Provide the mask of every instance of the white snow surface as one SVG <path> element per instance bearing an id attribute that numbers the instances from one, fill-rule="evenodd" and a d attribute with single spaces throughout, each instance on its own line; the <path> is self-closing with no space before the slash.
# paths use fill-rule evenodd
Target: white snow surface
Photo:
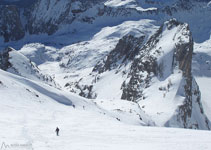
<path id="1" fill-rule="evenodd" d="M 30 79 L 34 79 L 29 72 L 23 72 L 28 79 L 7 73 L 0 70 L 0 126 L 1 130 L 0 139 L 0 148 L 3 149 L 16 149 L 52 150 L 66 149 L 91 150 L 104 150 L 130 149 L 137 150 L 141 149 L 154 150 L 207 150 L 211 149 L 211 135 L 209 131 L 202 131 L 155 127 L 148 127 L 148 125 L 155 126 L 163 126 L 170 117 L 175 114 L 176 107 L 182 104 L 184 97 L 178 95 L 180 88 L 183 84 L 182 76 L 180 70 L 175 70 L 174 74 L 168 77 L 171 71 L 171 63 L 166 66 L 165 76 L 161 79 L 153 78 L 153 85 L 148 89 L 143 92 L 148 99 L 139 101 L 139 105 L 132 102 L 124 101 L 118 99 L 121 94 L 120 88 L 123 75 L 112 72 L 104 74 L 96 89 L 99 94 L 97 100 L 89 100 Z M 64 34 L 62 30 L 50 37 L 46 35 L 41 35 L 27 36 L 19 42 L 10 42 L 14 45 L 20 45 L 31 41 L 46 42 L 51 42 L 57 44 L 64 44 L 75 42 L 73 39 L 87 39 L 81 42 L 60 48 L 37 43 L 26 44 L 20 51 L 20 52 L 38 65 L 42 72 L 52 75 L 59 84 L 64 86 L 67 81 L 76 81 L 83 76 L 87 76 L 91 71 L 94 65 L 113 49 L 116 45 L 119 39 L 125 35 L 130 34 L 138 37 L 142 35 L 151 35 L 159 28 L 153 25 L 153 21 L 147 20 L 141 20 L 139 21 L 127 21 L 117 26 L 108 27 L 104 27 L 92 37 L 88 34 L 83 32 L 93 28 L 89 24 L 87 28 L 81 30 L 80 37 L 71 33 Z M 211 103 L 210 98 L 211 70 L 211 41 L 209 40 L 203 43 L 196 43 L 194 48 L 193 73 L 200 88 L 204 110 L 207 116 L 211 121 Z M 175 16 L 182 21 L 186 21 L 191 24 L 191 29 L 194 33 L 194 37 L 200 41 L 205 40 L 210 33 L 209 23 L 210 19 L 209 11 L 203 12 L 201 8 L 196 7 L 196 11 L 192 13 L 186 12 L 178 12 Z M 111 7 L 119 7 L 134 8 L 140 11 L 154 10 L 158 8 L 145 6 L 141 1 L 129 0 L 109 0 L 104 4 Z M 165 61 L 172 62 L 169 58 L 173 55 L 172 51 L 174 48 L 172 44 L 166 44 L 172 42 L 173 32 L 167 35 L 163 34 L 163 39 L 158 46 L 165 47 L 164 55 Z M 43 14 L 46 5 L 42 5 L 38 10 L 39 14 L 34 14 L 40 19 L 50 20 L 52 16 L 48 14 L 57 14 L 54 19 L 58 19 L 59 15 L 58 11 L 63 12 L 66 3 L 60 3 L 58 9 L 49 9 L 46 14 Z M 19 63 L 30 61 L 18 54 L 19 57 L 14 60 L 14 64 L 21 68 Z M 169 90 L 159 91 L 159 87 L 166 87 L 169 82 L 173 83 Z M 55 134 L 55 129 L 57 126 L 61 129 L 59 138 Z M 110 20 L 104 16 L 104 18 L 97 19 L 98 22 L 106 22 Z M 61 64 L 69 65 L 71 71 L 66 68 L 60 68 Z M 75 28 L 79 28 L 83 25 L 79 23 L 74 23 Z M 199 28 L 194 22 L 200 22 L 203 26 Z M 199 19 L 204 12 L 207 17 Z M 4 38 L 0 37 L 1 47 Z M 57 2 L 54 0 L 49 4 L 53 5 Z M 75 3 L 74 7 L 76 10 L 79 4 Z M 210 1 L 206 6 L 210 8 Z M 105 85 L 105 80 L 109 81 Z M 76 108 L 71 107 L 74 104 Z M 194 20 L 192 16 L 196 16 Z M 66 28 L 62 29 L 66 32 Z"/>
<path id="2" fill-rule="evenodd" d="M 2 150 L 10 149 L 45 150 L 61 149 L 66 150 L 72 149 L 76 150 L 113 150 L 120 149 L 124 150 L 128 149 L 139 150 L 140 148 L 150 150 L 170 150 L 168 149 L 179 150 L 183 149 L 186 150 L 207 150 L 211 148 L 211 144 L 210 141 L 211 135 L 209 131 L 202 131 L 178 129 L 168 128 L 170 129 L 163 128 L 142 126 L 138 125 L 134 118 L 124 114 L 124 116 L 134 120 L 133 124 L 124 121 L 128 119 L 125 118 L 121 119 L 121 113 L 117 109 L 126 108 L 129 102 L 125 102 L 122 106 L 116 107 L 111 103 L 102 105 L 102 103 L 107 102 L 102 100 L 100 107 L 91 101 L 77 96 L 73 94 L 67 93 L 46 85 L 35 82 L 0 70 L 0 93 L 1 97 L 0 106 L 0 123 L 1 131 L 0 138 Z M 60 135 L 56 137 L 55 130 L 57 126 L 60 128 Z M 116 112 L 111 112 L 111 109 L 116 109 Z M 115 117 L 120 117 L 119 119 L 123 121 L 118 121 Z M 132 112 L 134 112 L 136 106 L 134 105 Z M 71 106 L 75 104 L 75 109 Z"/>
<path id="3" fill-rule="evenodd" d="M 80 79 L 80 84 L 85 85 L 90 85 L 94 84 L 93 90 L 97 95 L 97 99 L 116 101 L 121 98 L 122 92 L 121 88 L 123 81 L 125 81 L 127 77 L 127 72 L 125 76 L 122 72 L 129 70 L 131 63 L 121 69 L 105 72 L 96 76 L 95 73 L 91 74 L 93 67 L 109 53 L 116 45 L 119 39 L 125 35 L 131 34 L 137 37 L 144 35 L 146 35 L 145 41 L 159 28 L 153 25 L 150 20 L 141 20 L 139 21 L 129 21 L 117 26 L 104 28 L 99 32 L 95 34 L 91 40 L 78 43 L 58 49 L 40 44 L 38 43 L 25 45 L 19 52 L 25 55 L 36 63 L 43 72 L 53 75 L 55 81 L 63 87 L 70 82 L 78 82 Z M 163 65 L 163 74 L 153 78 L 152 82 L 149 88 L 145 89 L 144 92 L 145 100 L 140 100 L 139 105 L 148 118 L 145 122 L 153 122 L 157 126 L 165 126 L 168 121 L 175 115 L 177 114 L 177 108 L 182 105 L 185 98 L 181 89 L 184 83 L 181 71 L 173 68 L 173 55 L 177 41 L 186 43 L 190 40 L 186 29 L 188 25 L 186 24 L 185 24 L 170 28 L 164 25 L 161 37 L 156 45 L 150 53 L 156 57 L 159 65 Z M 174 122 L 173 122 L 173 127 L 181 127 Z M 156 50 L 160 50 L 161 54 L 155 54 Z M 66 88 L 63 90 L 72 91 L 72 89 Z M 171 88 L 167 88 L 171 82 Z"/>
<path id="4" fill-rule="evenodd" d="M 209 119 L 210 121 L 211 119 L 211 94 L 210 90 L 211 78 L 211 40 L 208 40 L 202 43 L 195 43 L 194 47 L 193 66 L 192 71 L 193 69 L 193 74 L 199 86 L 201 93 L 202 102 L 204 109 L 205 113 Z"/>
<path id="5" fill-rule="evenodd" d="M 127 5 L 131 3 L 135 3 L 137 1 L 133 0 L 123 0 L 125 1 L 119 0 L 108 0 L 110 1 L 106 1 L 105 4 L 107 6 L 115 7 Z"/>
<path id="6" fill-rule="evenodd" d="M 159 27 L 154 25 L 154 21 L 145 19 L 144 20 L 134 21 L 127 21 L 117 26 L 106 27 L 102 29 L 87 41 L 78 42 L 78 43 L 66 46 L 60 49 L 50 46 L 46 46 L 42 44 L 36 43 L 27 44 L 22 47 L 19 52 L 20 52 L 26 56 L 31 60 L 36 63 L 36 64 L 42 72 L 50 75 L 55 76 L 55 80 L 62 86 L 63 86 L 69 81 L 73 82 L 80 79 L 81 77 L 86 76 L 90 73 L 94 66 L 107 55 L 110 51 L 114 49 L 116 45 L 121 38 L 126 35 L 132 35 L 138 37 L 145 35 L 147 40 Z M 60 65 L 64 65 L 66 67 L 60 67 Z"/>
<path id="7" fill-rule="evenodd" d="M 139 101 L 140 106 L 144 112 L 145 111 L 156 123 L 156 125 L 160 126 L 164 126 L 167 121 L 171 119 L 175 112 L 178 107 L 178 106 L 182 105 L 185 98 L 186 97 L 179 96 L 178 90 L 180 86 L 182 83 L 182 72 L 178 70 L 174 72 L 174 74 L 170 76 L 163 81 L 160 81 L 156 78 L 154 78 L 152 82 L 152 86 L 144 91 L 144 96 L 145 94 L 146 99 Z M 167 86 L 170 81 L 172 85 L 168 90 Z M 161 88 L 165 89 L 167 90 L 158 90 Z"/>
<path id="8" fill-rule="evenodd" d="M 141 7 L 142 5 L 141 6 L 137 0 L 109 0 L 104 3 L 106 6 L 113 7 L 122 7 L 129 8 L 133 8 L 139 11 L 144 11 L 153 10 L 157 10 L 157 8 L 153 7 L 146 8 Z M 143 6 L 145 7 L 145 5 Z"/>

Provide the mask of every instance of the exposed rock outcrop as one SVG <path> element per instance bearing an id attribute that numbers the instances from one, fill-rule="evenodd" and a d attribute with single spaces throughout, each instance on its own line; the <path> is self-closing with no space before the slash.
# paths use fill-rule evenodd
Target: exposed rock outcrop
<path id="1" fill-rule="evenodd" d="M 0 35 L 4 37 L 5 42 L 17 40 L 23 38 L 25 33 L 36 34 L 42 34 L 40 33 L 51 35 L 60 30 L 65 34 L 73 34 L 85 27 L 93 25 L 98 26 L 102 26 L 102 24 L 109 25 L 119 24 L 123 22 L 128 20 L 149 19 L 157 20 L 159 24 L 171 18 L 179 18 L 181 21 L 188 22 L 194 29 L 202 26 L 201 22 L 198 24 L 194 20 L 196 16 L 199 20 L 201 15 L 205 15 L 201 12 L 205 11 L 206 14 L 210 14 L 210 10 L 207 6 L 208 1 L 202 0 L 187 1 L 185 0 L 170 1 L 165 3 L 157 1 L 145 1 L 140 4 L 138 2 L 134 2 L 134 6 L 128 7 L 127 5 L 123 6 L 113 7 L 109 5 L 106 5 L 104 0 L 86 0 L 88 1 L 80 0 L 61 1 L 59 0 L 32 0 L 34 1 L 24 6 L 21 4 L 25 4 L 24 1 L 18 2 L 14 2 L 2 3 L 0 14 L 1 19 L 4 25 L 0 30 L 2 32 Z M 211 18 L 207 15 L 202 22 L 206 22 L 206 25 L 209 23 Z M 21 16 L 20 20 L 20 13 L 17 7 L 21 7 Z M 150 8 L 141 9 L 142 5 Z M 200 32 L 207 33 L 202 31 L 195 31 L 196 33 Z M 65 28 L 68 27 L 68 31 L 65 32 Z M 180 12 L 185 13 L 182 16 Z M 192 11 L 196 15 L 192 15 Z M 15 6 L 10 4 L 17 4 Z M 6 13 L 11 11 L 13 13 Z M 21 6 L 18 6 L 20 2 Z M 111 20 L 108 22 L 105 20 Z M 207 30 L 207 26 L 205 26 Z M 207 37 L 208 35 L 204 36 Z"/>
<path id="2" fill-rule="evenodd" d="M 148 90 L 152 90 L 155 92 L 150 94 L 154 94 L 159 96 L 162 91 L 164 91 L 163 96 L 156 98 L 160 99 L 164 99 L 168 93 L 175 93 L 175 95 L 167 97 L 174 107 L 168 112 L 169 118 L 162 122 L 161 125 L 165 126 L 201 129 L 210 129 L 210 123 L 203 111 L 203 108 L 201 102 L 199 89 L 191 73 L 192 56 L 193 50 L 193 39 L 188 24 L 179 22 L 172 18 L 171 20 L 164 23 L 157 32 L 146 41 L 144 36 L 137 38 L 130 35 L 122 38 L 118 43 L 114 50 L 113 50 L 101 61 L 95 66 L 92 73 L 87 77 L 77 82 L 77 86 L 71 86 L 74 92 L 78 93 L 77 91 L 78 87 L 91 87 L 89 92 L 94 93 L 95 97 L 90 97 L 90 94 L 79 94 L 88 98 L 94 98 L 98 97 L 98 91 L 99 85 L 106 83 L 115 84 L 121 84 L 121 88 L 120 90 L 118 85 L 110 86 L 106 86 L 109 88 L 113 88 L 113 91 L 121 91 L 118 98 L 135 102 L 142 104 L 142 101 L 153 101 L 146 94 Z M 118 82 L 110 83 L 110 77 L 107 78 L 106 75 L 112 75 L 117 77 Z M 160 87 L 156 90 L 154 90 L 157 85 L 162 84 L 167 81 L 168 84 L 164 87 Z M 79 88 L 80 93 L 87 93 L 87 88 Z M 178 75 L 178 80 L 172 82 L 171 79 Z M 111 90 L 104 87 L 104 91 L 112 91 Z M 156 116 L 160 114 L 158 111 L 157 114 L 151 114 L 152 116 Z M 161 102 L 168 107 L 169 103 Z M 172 86 L 175 86 L 173 91 L 170 90 Z"/>
<path id="3" fill-rule="evenodd" d="M 22 39 L 24 37 L 25 33 L 24 29 L 21 22 L 19 9 L 15 6 L 11 5 L 1 6 L 0 4 L 0 37 L 1 35 L 4 39 L 4 42 L 15 41 Z"/>
<path id="4" fill-rule="evenodd" d="M 81 22 L 87 23 L 91 23 L 95 16 L 89 16 L 92 15 L 96 15 L 94 14 L 86 14 L 82 16 L 83 13 L 89 9 L 90 9 L 95 5 L 99 3 L 100 1 L 91 0 L 87 1 L 79 0 L 77 1 L 73 0 L 69 1 L 49 0 L 40 0 L 33 6 L 32 10 L 25 10 L 29 12 L 29 15 L 27 15 L 27 19 L 28 21 L 27 26 L 30 34 L 33 34 L 46 33 L 50 35 L 54 33 L 63 25 L 70 25 L 76 19 Z"/>
<path id="5" fill-rule="evenodd" d="M 119 68 L 124 65 L 126 66 L 127 64 L 133 60 L 138 53 L 140 48 L 144 42 L 145 38 L 145 36 L 142 36 L 138 38 L 131 35 L 127 35 L 120 39 L 117 45 L 113 51 L 112 50 L 103 61 L 98 63 L 94 68 L 93 70 L 94 72 L 103 73 L 103 72 Z"/>
<path id="6" fill-rule="evenodd" d="M 135 101 L 139 99 L 142 92 L 138 87 L 142 87 L 143 89 L 149 86 L 149 82 L 151 74 L 155 74 L 159 78 L 163 80 L 169 76 L 173 71 L 176 66 L 183 71 L 184 77 L 191 78 L 191 65 L 192 61 L 193 43 L 191 33 L 187 24 L 183 24 L 173 19 L 161 26 L 157 33 L 151 37 L 145 45 L 139 49 L 139 53 L 131 66 L 131 70 L 128 76 L 130 78 L 129 83 L 123 86 L 123 93 L 122 98 L 128 100 Z M 172 45 L 173 47 L 165 54 L 167 52 L 164 52 L 166 47 L 162 47 L 161 43 L 162 37 L 164 32 L 174 32 L 171 30 L 177 30 L 172 37 L 172 35 L 168 38 L 174 38 L 168 41 L 162 41 L 167 45 Z M 168 59 L 164 56 L 169 54 L 171 55 L 167 57 L 173 57 Z M 166 63 L 170 63 L 170 65 L 166 66 Z M 166 61 L 172 61 L 170 62 L 164 62 Z"/>
<path id="7" fill-rule="evenodd" d="M 27 78 L 39 81 L 43 81 L 48 84 L 54 86 L 59 87 L 55 82 L 51 76 L 44 74 L 43 74 L 37 66 L 27 58 L 23 55 L 14 49 L 10 47 L 9 47 L 0 52 L 0 69 L 16 74 Z"/>

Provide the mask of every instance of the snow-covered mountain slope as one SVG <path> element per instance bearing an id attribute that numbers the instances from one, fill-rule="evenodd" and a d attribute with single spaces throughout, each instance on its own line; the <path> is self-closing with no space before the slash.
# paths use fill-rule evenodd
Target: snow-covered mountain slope
<path id="1" fill-rule="evenodd" d="M 123 149 L 121 150 L 132 149 L 137 150 L 141 148 L 152 150 L 165 150 L 172 149 L 176 150 L 187 149 L 196 150 L 200 149 L 203 150 L 211 148 L 210 140 L 211 136 L 209 131 L 199 131 L 179 129 L 170 129 L 151 127 L 145 127 L 138 125 L 138 121 L 128 115 L 121 119 L 121 114 L 125 112 L 118 110 L 114 113 L 105 110 L 105 108 L 116 109 L 114 105 L 110 106 L 102 101 L 103 109 L 93 103 L 89 100 L 82 98 L 70 93 L 64 92 L 55 88 L 26 79 L 0 70 L 0 93 L 1 97 L 0 106 L 0 124 L 1 132 L 0 136 L 1 144 L 1 149 L 25 149 L 30 150 L 34 149 L 39 150 L 56 150 L 60 149 L 67 150 L 71 149 L 88 150 L 99 149 L 104 150 Z M 129 124 L 123 121 L 128 117 L 132 119 L 135 122 Z M 55 133 L 55 129 L 58 125 L 60 129 L 60 135 L 58 138 Z M 125 103 L 125 108 L 130 103 Z M 75 104 L 75 109 L 71 106 Z"/>
<path id="2" fill-rule="evenodd" d="M 20 52 L 36 63 L 41 70 L 54 76 L 55 80 L 67 91 L 76 93 L 84 97 L 102 99 L 113 100 L 124 99 L 138 102 L 147 115 L 154 121 L 157 126 L 179 127 L 203 129 L 210 129 L 210 123 L 204 113 L 203 107 L 201 103 L 200 92 L 197 84 L 191 74 L 191 68 L 193 45 L 191 33 L 188 25 L 184 23 L 180 23 L 175 20 L 166 23 L 159 28 L 151 20 L 141 20 L 139 21 L 128 21 L 117 26 L 104 28 L 99 32 L 93 36 L 91 40 L 78 43 L 59 49 L 38 44 L 28 44 L 23 47 Z"/>
<path id="3" fill-rule="evenodd" d="M 22 106 L 28 104 L 25 106 L 28 110 L 27 106 L 34 105 L 38 108 L 41 107 L 50 107 L 52 104 L 55 107 L 60 104 L 65 105 L 68 109 L 72 109 L 73 105 L 77 108 L 83 110 L 87 110 L 97 114 L 101 114 L 111 118 L 111 119 L 123 122 L 127 124 L 141 125 L 143 126 L 150 125 L 154 125 L 153 121 L 142 111 L 136 103 L 129 102 L 121 103 L 120 101 L 116 101 L 116 103 L 113 103 L 111 107 L 107 107 L 102 104 L 98 105 L 97 102 L 83 98 L 74 94 L 69 93 L 48 85 L 35 81 L 31 80 L 0 70 L 0 76 L 1 84 L 0 89 L 3 106 L 6 105 L 16 106 L 18 108 Z"/>
<path id="4" fill-rule="evenodd" d="M 140 37 L 128 36 L 121 38 L 115 48 L 102 60 L 92 70 L 87 77 L 80 78 L 77 82 L 70 82 L 65 85 L 72 92 L 78 93 L 80 95 L 89 98 L 123 99 L 139 102 L 148 115 L 152 117 L 156 124 L 160 126 L 168 126 L 205 129 L 210 129 L 210 123 L 204 113 L 200 98 L 200 92 L 197 84 L 192 77 L 191 70 L 193 43 L 190 31 L 188 25 L 180 23 L 175 20 L 168 21 L 152 36 L 145 39 L 145 35 L 140 34 Z"/>
<path id="5" fill-rule="evenodd" d="M 43 74 L 40 70 L 36 65 L 35 63 L 30 60 L 25 56 L 19 52 L 10 47 L 9 47 L 0 52 L 0 69 L 2 69 L 9 72 L 31 79 L 38 81 L 42 81 L 50 85 L 56 86 L 59 87 L 55 82 L 52 77 L 46 74 Z"/>
<path id="6" fill-rule="evenodd" d="M 132 35 L 136 37 L 144 35 L 146 40 L 153 34 L 154 34 L 158 27 L 154 25 L 154 22 L 150 20 L 141 20 L 139 21 L 127 21 L 117 26 L 107 27 L 102 29 L 97 33 L 89 40 L 66 46 L 60 49 L 46 46 L 42 44 L 29 44 L 22 47 L 19 52 L 20 52 L 26 56 L 31 60 L 36 63 L 41 70 L 48 74 L 55 76 L 55 80 L 60 83 L 63 88 L 67 82 L 75 82 L 84 76 L 88 75 L 95 65 L 107 55 L 110 51 L 114 49 L 119 40 L 124 36 L 128 35 Z"/>
<path id="7" fill-rule="evenodd" d="M 209 40 L 203 43 L 196 43 L 194 47 L 195 51 L 194 50 L 193 61 L 193 66 L 192 71 L 193 69 L 193 74 L 199 86 L 201 92 L 201 96 L 202 102 L 204 109 L 206 115 L 207 113 L 208 118 L 211 119 L 211 104 L 210 97 L 211 97 L 210 93 L 211 75 L 211 41 Z"/>
<path id="8" fill-rule="evenodd" d="M 157 20 L 159 24 L 171 18 L 175 18 L 180 21 L 185 22 L 189 24 L 193 34 L 195 40 L 202 41 L 208 39 L 210 35 L 209 33 L 210 29 L 209 23 L 211 19 L 210 15 L 210 8 L 207 1 L 194 1 L 171 0 L 170 2 L 148 1 L 130 0 L 120 1 L 116 0 L 110 1 L 98 1 L 96 2 L 92 0 L 88 1 L 58 1 L 60 2 L 52 1 L 42 0 L 35 5 L 34 9 L 30 13 L 28 26 L 30 33 L 46 33 L 50 34 L 54 33 L 60 29 L 63 28 L 60 32 L 65 32 L 68 30 L 69 33 L 73 35 L 79 32 L 89 32 L 91 27 L 100 28 L 107 26 L 114 25 L 118 25 L 124 21 L 129 20 L 150 19 Z M 68 26 L 66 29 L 63 27 Z"/>
<path id="9" fill-rule="evenodd" d="M 138 0 L 126 0 L 122 1 L 116 0 L 93 0 L 83 1 L 85 0 L 70 1 L 60 0 L 62 1 L 52 0 L 39 0 L 34 5 L 24 9 L 19 9 L 14 6 L 9 6 L 16 10 L 9 14 L 5 13 L 0 14 L 3 23 L 8 24 L 7 28 L 8 32 L 4 34 L 9 34 L 10 38 L 2 34 L 5 42 L 22 39 L 25 31 L 25 35 L 24 43 L 31 41 L 36 42 L 40 39 L 34 39 L 32 35 L 38 35 L 44 37 L 47 42 L 49 37 L 43 35 L 56 35 L 63 39 L 68 38 L 69 44 L 89 38 L 94 34 L 104 27 L 117 25 L 129 20 L 151 19 L 156 21 L 160 25 L 165 21 L 174 18 L 182 22 L 187 22 L 190 26 L 194 39 L 198 42 L 204 41 L 210 38 L 210 23 L 211 19 L 210 14 L 210 5 L 209 1 L 199 0 L 191 0 L 187 1 L 181 0 L 159 1 L 155 0 L 146 1 Z M 9 21 L 10 15 L 16 16 L 13 21 Z M 21 34 L 13 33 L 14 27 Z M 86 33 L 86 36 L 77 36 L 82 33 Z M 62 41 L 56 41 L 61 44 L 67 43 L 61 40 Z M 5 31 L 4 27 L 1 31 Z"/>
<path id="10" fill-rule="evenodd" d="M 206 104 L 207 100 L 201 102 L 201 97 L 200 90 L 191 72 L 192 64 L 193 40 L 199 41 L 203 41 L 210 38 L 210 6 L 208 1 L 198 1 L 193 0 L 189 1 L 178 0 L 164 1 L 150 0 L 152 1 L 130 0 L 121 1 L 117 0 L 103 0 L 99 1 L 95 0 L 73 0 L 69 1 L 61 0 L 39 0 L 32 7 L 18 9 L 14 6 L 1 6 L 3 11 L 0 16 L 0 47 L 4 47 L 8 45 L 22 47 L 20 51 L 11 50 L 2 52 L 0 65 L 2 69 L 33 80 L 40 81 L 53 85 L 60 84 L 64 90 L 75 93 L 90 99 L 103 108 L 114 118 L 123 122 L 134 124 L 201 129 L 210 129 L 210 122 L 205 115 L 210 115 L 209 110 L 210 107 Z M 174 19 L 170 21 L 165 21 L 171 18 L 176 18 L 180 21 L 188 22 L 188 24 L 179 22 Z M 204 67 L 197 58 L 199 58 L 197 53 L 196 59 L 199 64 Z M 196 69 L 196 74 L 201 71 Z M 17 42 L 15 41 L 24 38 Z"/>

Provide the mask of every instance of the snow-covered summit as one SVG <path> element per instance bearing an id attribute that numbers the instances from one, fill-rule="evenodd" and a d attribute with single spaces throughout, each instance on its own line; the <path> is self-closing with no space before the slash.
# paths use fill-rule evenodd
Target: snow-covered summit
<path id="1" fill-rule="evenodd" d="M 64 90 L 75 93 L 87 98 L 94 98 L 98 104 L 98 99 L 105 99 L 115 101 L 121 99 L 133 101 L 139 104 L 149 117 L 157 126 L 180 127 L 202 129 L 210 129 L 210 123 L 204 112 L 200 97 L 200 91 L 191 73 L 193 46 L 193 38 L 188 24 L 179 22 L 174 18 L 158 27 L 154 21 L 149 20 L 131 21 L 127 21 L 117 26 L 103 28 L 89 40 L 80 42 L 61 48 L 55 48 L 41 44 L 28 44 L 23 47 L 20 52 L 36 63 L 40 69 L 54 77 L 56 82 L 60 83 Z M 160 107 L 155 106 L 160 105 Z"/>
<path id="2" fill-rule="evenodd" d="M 174 19 L 172 19 L 161 26 L 154 35 L 146 39 L 144 35 L 137 38 L 130 35 L 124 36 L 110 53 L 97 63 L 90 74 L 81 78 L 77 81 L 68 83 L 64 86 L 71 91 L 88 98 L 124 99 L 138 102 L 143 108 L 147 112 L 154 118 L 157 125 L 164 126 L 168 126 L 205 129 L 210 129 L 210 123 L 209 121 L 203 112 L 200 99 L 200 92 L 196 82 L 192 77 L 191 70 L 193 46 L 193 39 L 188 24 L 184 23 L 181 23 Z M 161 105 L 161 107 L 156 107 L 153 105 Z"/>

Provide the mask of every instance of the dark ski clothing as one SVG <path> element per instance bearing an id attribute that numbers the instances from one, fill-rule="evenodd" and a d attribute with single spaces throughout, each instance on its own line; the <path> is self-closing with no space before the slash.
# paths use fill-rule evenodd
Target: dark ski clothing
<path id="1" fill-rule="evenodd" d="M 58 137 L 59 135 L 59 128 L 57 127 L 55 131 L 57 135 Z"/>

